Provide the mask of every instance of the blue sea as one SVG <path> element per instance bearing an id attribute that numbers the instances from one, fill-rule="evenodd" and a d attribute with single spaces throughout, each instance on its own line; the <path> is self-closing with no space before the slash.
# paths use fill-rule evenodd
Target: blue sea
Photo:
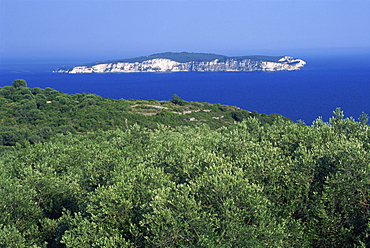
<path id="1" fill-rule="evenodd" d="M 160 73 L 78 74 L 69 74 L 51 73 L 58 67 L 66 65 L 75 65 L 79 63 L 59 61 L 2 61 L 0 65 L 0 87 L 10 85 L 14 79 L 25 79 L 29 87 L 51 88 L 68 93 L 94 93 L 106 97 L 117 99 L 145 99 L 168 100 L 175 94 L 179 95 L 183 100 L 226 104 L 232 105 L 251 111 L 268 114 L 277 113 L 290 118 L 295 121 L 302 120 L 307 124 L 311 124 L 314 120 L 320 116 L 326 121 L 332 116 L 332 112 L 336 107 L 341 107 L 347 117 L 351 116 L 356 119 L 364 112 L 370 115 L 370 54 L 364 55 L 320 55 L 300 57 L 308 63 L 305 67 L 298 71 L 236 73 L 232 72 L 197 73 L 196 72 Z"/>

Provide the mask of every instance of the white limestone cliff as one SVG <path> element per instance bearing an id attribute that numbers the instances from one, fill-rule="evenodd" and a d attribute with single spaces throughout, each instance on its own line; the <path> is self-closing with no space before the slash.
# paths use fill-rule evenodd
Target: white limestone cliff
<path id="1" fill-rule="evenodd" d="M 307 63 L 301 59 L 296 59 L 289 56 L 284 56 L 276 62 L 253 59 L 228 58 L 223 60 L 216 59 L 211 61 L 193 61 L 182 63 L 167 59 L 157 58 L 148 60 L 141 62 L 135 62 L 131 63 L 127 62 L 107 63 L 98 64 L 90 66 L 77 66 L 70 69 L 59 69 L 54 72 L 74 74 L 79 73 L 119 73 L 142 72 L 206 72 L 229 71 L 238 72 L 261 71 L 287 71 L 298 70 Z"/>

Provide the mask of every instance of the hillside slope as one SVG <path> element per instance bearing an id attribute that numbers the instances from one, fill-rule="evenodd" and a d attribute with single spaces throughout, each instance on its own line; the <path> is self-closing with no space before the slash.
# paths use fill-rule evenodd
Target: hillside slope
<path id="1" fill-rule="evenodd" d="M 276 119 L 282 117 L 276 114 L 267 115 L 245 110 L 232 106 L 202 102 L 192 102 L 181 100 L 176 94 L 169 101 L 122 99 L 118 100 L 103 98 L 97 95 L 84 93 L 71 95 L 49 88 L 43 89 L 37 88 L 27 88 L 25 80 L 15 80 L 12 86 L 7 86 L 0 88 L 0 146 L 13 146 L 17 144 L 36 143 L 43 142 L 58 133 L 84 133 L 99 130 L 109 130 L 119 128 L 125 129 L 134 124 L 150 128 L 155 128 L 160 124 L 172 126 L 193 126 L 201 124 L 206 124 L 213 128 L 226 126 L 250 117 L 257 117 L 263 124 L 271 123 Z"/>
<path id="2" fill-rule="evenodd" d="M 51 89 L 27 88 L 23 81 L 15 81 L 14 85 L 0 89 L 1 129 L 0 171 L 0 247 L 71 248 L 100 247 L 110 248 L 123 247 L 278 247 L 328 247 L 339 248 L 370 247 L 370 131 L 365 114 L 358 123 L 352 118 L 345 118 L 339 107 L 327 123 L 318 118 L 310 127 L 275 115 L 271 123 L 265 122 L 261 115 L 249 116 L 250 112 L 238 110 L 236 117 L 246 117 L 243 121 L 235 123 L 225 116 L 237 108 L 228 106 L 185 102 L 175 96 L 169 101 L 162 102 L 101 99 L 97 95 L 85 94 L 68 95 Z M 183 119 L 187 114 L 177 114 L 187 107 L 198 120 L 209 120 L 209 123 Z M 159 112 L 152 116 L 142 115 L 153 111 Z M 219 119 L 212 119 L 221 113 L 226 117 Z M 132 113 L 137 107 L 141 113 Z M 224 119 L 231 122 L 216 123 Z M 143 124 L 156 124 L 149 128 Z M 210 128 L 212 123 L 220 128 Z M 167 122 L 172 125 L 157 124 Z"/>

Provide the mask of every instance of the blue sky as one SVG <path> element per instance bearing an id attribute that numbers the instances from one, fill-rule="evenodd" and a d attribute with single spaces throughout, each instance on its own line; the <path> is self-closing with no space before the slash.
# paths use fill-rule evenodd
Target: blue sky
<path id="1" fill-rule="evenodd" d="M 307 52 L 334 51 L 345 49 L 360 49 L 370 50 L 370 0 L 260 0 L 227 1 L 213 0 L 153 0 L 149 1 L 137 0 L 22 0 L 0 0 L 0 57 L 5 58 L 46 58 L 50 59 L 73 58 L 83 58 L 97 60 L 125 58 L 168 51 L 178 52 L 183 51 L 217 53 L 231 56 L 236 55 L 262 54 L 279 55 L 287 54 L 296 55 Z"/>

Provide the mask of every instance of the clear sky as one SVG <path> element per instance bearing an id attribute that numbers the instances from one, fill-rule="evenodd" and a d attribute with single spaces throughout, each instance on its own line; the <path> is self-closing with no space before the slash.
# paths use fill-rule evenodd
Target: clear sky
<path id="1" fill-rule="evenodd" d="M 370 0 L 242 0 L 238 1 L 224 0 L 117 0 L 0 0 L 0 57 L 6 58 L 82 58 L 100 60 L 125 58 L 169 51 L 179 52 L 183 51 L 217 53 L 227 55 L 246 55 L 257 54 L 280 55 L 286 54 L 295 55 L 303 51 L 320 51 L 347 48 L 370 49 Z"/>

